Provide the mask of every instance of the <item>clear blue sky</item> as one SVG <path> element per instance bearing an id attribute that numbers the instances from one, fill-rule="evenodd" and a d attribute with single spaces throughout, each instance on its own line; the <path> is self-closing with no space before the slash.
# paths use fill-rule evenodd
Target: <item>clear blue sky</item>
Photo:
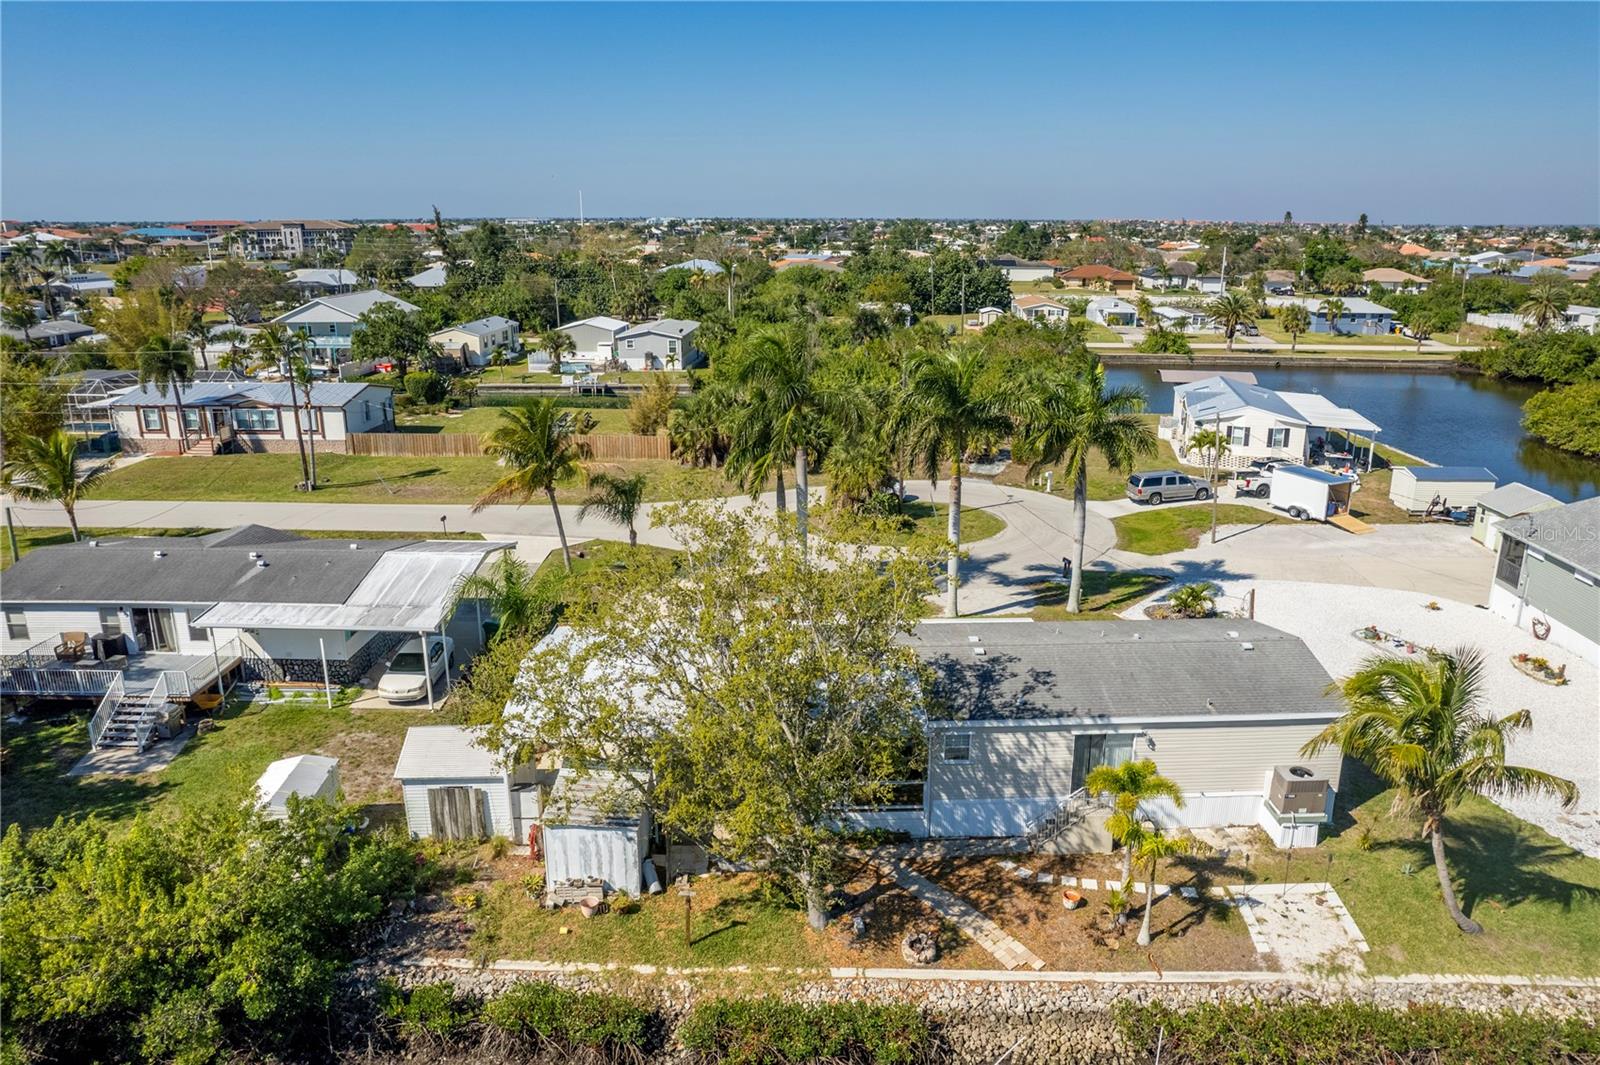
<path id="1" fill-rule="evenodd" d="M 581 187 L 589 215 L 761 215 L 1264 218 L 1351 219 L 1364 210 L 1376 221 L 1596 222 L 1600 205 L 1600 4 L 781 5 L 57 4 L 5 2 L 0 50 L 0 209 L 7 218 L 143 219 L 421 216 L 435 202 L 449 215 L 571 216 Z"/>

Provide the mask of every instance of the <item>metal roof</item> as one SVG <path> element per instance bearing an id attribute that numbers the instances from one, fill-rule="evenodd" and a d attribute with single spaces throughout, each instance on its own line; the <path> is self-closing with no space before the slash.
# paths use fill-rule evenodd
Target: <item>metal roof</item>
<path id="1" fill-rule="evenodd" d="M 1326 691 L 1331 679 L 1301 640 L 1258 622 L 1228 619 L 1082 622 L 976 621 L 922 623 L 906 641 L 934 673 L 935 719 L 985 721 L 1030 720 L 1086 723 L 1109 718 L 1247 717 L 1268 719 L 1290 715 L 1338 716 L 1342 704 Z"/>
<path id="2" fill-rule="evenodd" d="M 495 754 L 475 742 L 483 735 L 481 728 L 470 729 L 457 726 L 415 726 L 408 729 L 393 774 L 394 778 L 401 780 L 478 780 L 503 777 L 504 773 Z"/>
<path id="3" fill-rule="evenodd" d="M 1174 390 L 1176 394 L 1185 397 L 1191 417 L 1198 421 L 1244 409 L 1259 409 L 1285 420 L 1303 424 L 1308 424 L 1300 412 L 1288 404 L 1277 392 L 1259 385 L 1245 383 L 1221 376 L 1213 376 L 1198 381 L 1177 385 Z"/>
<path id="4" fill-rule="evenodd" d="M 340 268 L 303 268 L 289 271 L 287 275 L 292 283 L 330 285 L 355 285 L 360 283 L 360 277 L 351 270 Z"/>
<path id="5" fill-rule="evenodd" d="M 435 288 L 444 286 L 447 281 L 447 267 L 443 264 L 438 264 L 430 267 L 406 279 L 407 283 L 417 288 Z"/>
<path id="6" fill-rule="evenodd" d="M 1288 474 L 1328 485 L 1350 483 L 1356 480 L 1355 476 L 1335 473 L 1318 469 L 1290 464 L 1282 464 L 1277 467 L 1277 474 Z"/>
<path id="7" fill-rule="evenodd" d="M 1505 520 L 1497 526 L 1501 534 L 1526 543 L 1532 548 L 1561 560 L 1592 575 L 1600 575 L 1600 495 L 1559 507 Z"/>
<path id="8" fill-rule="evenodd" d="M 638 825 L 641 805 L 638 797 L 616 772 L 602 769 L 590 769 L 580 774 L 576 770 L 563 768 L 558 773 L 541 811 L 541 819 L 544 824 L 580 826 L 631 827 Z"/>
<path id="9" fill-rule="evenodd" d="M 1493 472 L 1483 467 L 1457 466 L 1399 466 L 1396 470 L 1406 470 L 1419 482 L 1488 481 L 1493 482 L 1498 479 Z"/>
<path id="10" fill-rule="evenodd" d="M 198 627 L 430 632 L 438 630 L 450 612 L 458 583 L 474 572 L 489 554 L 515 546 L 509 542 L 477 541 L 423 541 L 402 544 L 380 554 L 354 586 L 336 600 L 320 599 L 262 601 L 255 599 L 210 597 L 216 603 L 195 622 Z"/>
<path id="11" fill-rule="evenodd" d="M 631 327 L 619 334 L 618 339 L 649 334 L 656 334 L 672 337 L 685 337 L 699 328 L 698 321 L 662 318 Z"/>
<path id="12" fill-rule="evenodd" d="M 662 268 L 656 272 L 664 272 L 677 269 L 684 269 L 711 274 L 721 274 L 725 271 L 720 265 L 713 261 L 702 259 L 692 259 Z"/>
<path id="13" fill-rule="evenodd" d="M 482 318 L 449 326 L 429 335 L 437 336 L 443 333 L 455 331 L 465 332 L 477 336 L 481 336 L 493 331 L 509 327 L 515 329 L 519 324 L 514 320 L 497 315 L 493 315 Z"/>
<path id="14" fill-rule="evenodd" d="M 1517 516 L 1545 509 L 1552 509 L 1562 505 L 1560 501 L 1549 495 L 1518 482 L 1511 482 L 1481 495 L 1477 501 L 1477 506 L 1504 516 Z"/>
<path id="15" fill-rule="evenodd" d="M 183 386 L 182 401 L 185 406 L 229 406 L 252 402 L 275 406 L 297 406 L 302 402 L 297 388 L 288 382 L 255 382 L 240 378 L 232 381 L 199 381 Z M 343 407 L 367 389 L 372 388 L 390 391 L 384 386 L 367 384 L 362 382 L 313 382 L 311 390 L 311 402 L 318 407 Z M 112 401 L 114 406 L 162 406 L 174 403 L 173 389 L 168 387 L 164 396 L 153 383 L 130 390 Z"/>
<path id="16" fill-rule="evenodd" d="M 1278 396 L 1299 412 L 1309 425 L 1327 428 L 1350 429 L 1366 432 L 1380 432 L 1380 427 L 1353 409 L 1338 406 L 1324 396 L 1315 393 L 1279 392 Z"/>
<path id="17" fill-rule="evenodd" d="M 353 321 L 379 304 L 390 302 L 409 314 L 418 310 L 415 305 L 377 289 L 318 297 L 273 319 L 274 323 L 291 323 L 298 320 L 325 321 Z"/>

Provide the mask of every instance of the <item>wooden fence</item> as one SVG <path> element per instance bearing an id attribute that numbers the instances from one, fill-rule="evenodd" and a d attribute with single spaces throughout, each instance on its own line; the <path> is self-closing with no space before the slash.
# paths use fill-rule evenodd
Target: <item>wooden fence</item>
<path id="1" fill-rule="evenodd" d="M 348 453 L 353 455 L 423 457 L 475 457 L 483 454 L 481 435 L 462 433 L 353 433 L 348 436 Z M 583 438 L 594 461 L 614 461 L 666 459 L 671 457 L 670 440 L 665 432 L 654 435 L 620 434 L 589 434 Z"/>

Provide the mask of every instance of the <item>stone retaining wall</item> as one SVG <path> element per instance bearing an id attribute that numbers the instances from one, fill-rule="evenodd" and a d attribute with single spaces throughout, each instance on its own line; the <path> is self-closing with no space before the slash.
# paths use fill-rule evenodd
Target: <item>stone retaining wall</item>
<path id="1" fill-rule="evenodd" d="M 759 994 L 768 989 L 788 1000 L 819 1003 L 854 1001 L 908 1002 L 924 1009 L 937 1023 L 946 1050 L 940 1059 L 955 1063 L 990 1063 L 1010 1049 L 1012 1061 L 1046 1061 L 1063 1065 L 1112 1065 L 1144 1061 L 1120 1033 L 1111 1011 L 1118 1002 L 1159 1003 L 1178 1009 L 1219 1002 L 1259 1002 L 1273 1007 L 1351 1001 L 1398 1011 L 1418 1003 L 1486 1012 L 1532 1012 L 1560 1017 L 1600 1015 L 1600 981 L 1465 980 L 1452 977 L 1369 978 L 1335 983 L 1286 978 L 1273 974 L 1194 974 L 1152 979 L 1139 974 L 1081 974 L 1062 980 L 1059 974 L 966 974 L 950 979 L 904 979 L 880 976 L 853 976 L 799 980 L 787 972 L 764 982 L 759 971 L 751 971 L 742 993 Z M 617 989 L 619 982 L 647 982 L 633 989 L 652 998 L 669 1024 L 675 1025 L 699 995 L 694 976 L 563 966 L 477 968 L 453 959 L 361 970 L 363 982 L 385 977 L 407 986 L 448 981 L 463 992 L 492 997 L 522 980 L 539 979 L 578 990 Z M 678 1062 L 680 1055 L 666 1054 L 664 1060 Z"/>

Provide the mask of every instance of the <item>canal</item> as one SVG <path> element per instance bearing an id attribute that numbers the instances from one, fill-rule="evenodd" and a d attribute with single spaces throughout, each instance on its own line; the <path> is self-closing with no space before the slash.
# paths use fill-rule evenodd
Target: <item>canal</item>
<path id="1" fill-rule="evenodd" d="M 1357 410 L 1382 428 L 1377 440 L 1440 465 L 1485 466 L 1502 482 L 1519 481 L 1568 502 L 1600 493 L 1600 463 L 1546 446 L 1526 436 L 1521 427 L 1521 404 L 1538 389 L 1533 386 L 1470 374 L 1342 368 L 1250 368 L 1262 385 L 1279 390 L 1320 393 L 1336 404 Z M 1146 390 L 1153 412 L 1171 414 L 1173 386 L 1161 383 L 1157 368 L 1110 366 L 1107 377 L 1114 385 L 1136 385 Z"/>

